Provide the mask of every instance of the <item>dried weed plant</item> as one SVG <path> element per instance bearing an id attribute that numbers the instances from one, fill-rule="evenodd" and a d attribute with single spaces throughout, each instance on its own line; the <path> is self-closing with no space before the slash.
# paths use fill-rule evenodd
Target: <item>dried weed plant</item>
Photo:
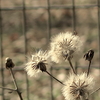
<path id="1" fill-rule="evenodd" d="M 81 74 L 77 74 L 73 65 L 71 61 L 73 57 L 74 59 L 74 54 L 79 52 L 81 49 L 82 45 L 82 41 L 81 37 L 80 37 L 75 33 L 77 32 L 73 33 L 69 32 L 64 32 L 66 33 L 60 33 L 55 36 L 54 35 L 51 39 L 50 46 L 50 50 L 48 51 L 43 51 L 41 50 L 36 53 L 31 55 L 31 57 L 28 57 L 28 61 L 25 65 L 25 70 L 30 77 L 34 77 L 35 76 L 41 72 L 45 72 L 46 73 L 52 77 L 57 81 L 63 85 L 62 92 L 62 93 L 66 100 L 89 100 L 89 96 L 91 96 L 91 95 L 99 90 L 100 90 L 100 86 L 98 89 L 95 89 L 95 84 L 94 79 L 90 74 L 90 68 L 92 60 L 94 55 L 94 51 L 92 49 L 85 53 L 84 58 L 89 61 L 89 63 L 88 67 L 87 72 L 85 72 Z M 64 83 L 62 82 L 47 71 L 49 64 L 50 66 L 51 61 L 56 62 L 54 63 L 59 63 L 68 61 L 70 66 L 72 70 L 72 74 L 71 72 L 69 76 L 68 75 L 66 81 Z M 6 61 L 5 64 L 6 68 L 10 71 L 14 85 L 15 85 L 15 89 L 12 89 L 4 87 L 0 87 L 0 88 L 13 91 L 16 91 L 20 99 L 21 100 L 23 100 L 21 93 L 18 86 L 12 69 L 14 66 L 14 64 L 11 58 L 7 57 L 5 61 Z"/>
<path id="2" fill-rule="evenodd" d="M 20 99 L 21 100 L 23 100 L 22 93 L 21 93 L 17 84 L 17 82 L 13 72 L 12 68 L 14 68 L 15 64 L 13 62 L 11 58 L 7 57 L 5 60 L 5 65 L 6 69 L 8 69 L 9 70 L 12 77 L 13 82 L 15 87 L 15 89 L 8 88 L 4 87 L 0 87 L 0 88 L 8 90 L 12 91 L 11 92 L 12 94 L 13 90 L 14 92 L 15 90 L 18 95 Z"/>
<path id="3" fill-rule="evenodd" d="M 60 63 L 64 61 L 68 60 L 69 63 L 71 68 L 72 68 L 72 69 L 75 75 L 76 73 L 76 72 L 74 68 L 73 67 L 71 60 L 73 58 L 74 54 L 79 52 L 82 46 L 82 42 L 81 38 L 77 35 L 70 32 L 64 32 L 66 33 L 62 33 L 55 35 L 57 36 L 52 37 L 50 45 L 51 49 L 50 47 L 50 53 L 49 51 L 51 58 L 51 60 L 57 63 Z"/>

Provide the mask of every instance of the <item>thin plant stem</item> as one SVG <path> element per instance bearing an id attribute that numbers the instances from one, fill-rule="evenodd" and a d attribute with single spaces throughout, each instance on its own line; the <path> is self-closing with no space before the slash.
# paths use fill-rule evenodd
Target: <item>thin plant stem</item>
<path id="1" fill-rule="evenodd" d="M 89 64 L 87 73 L 87 77 L 88 76 L 90 72 L 91 61 L 90 59 Z"/>
<path id="2" fill-rule="evenodd" d="M 14 74 L 12 70 L 12 68 L 9 68 L 12 78 L 12 79 L 14 83 L 15 89 L 20 99 L 21 100 L 23 100 L 21 93 L 19 90 L 16 80 L 14 76 Z"/>
<path id="3" fill-rule="evenodd" d="M 74 74 L 76 74 L 76 72 L 74 68 L 70 59 L 68 59 L 70 66 Z"/>
<path id="4" fill-rule="evenodd" d="M 100 90 L 100 87 L 94 91 L 89 95 L 91 95 L 99 90 Z"/>
<path id="5" fill-rule="evenodd" d="M 17 91 L 14 89 L 12 89 L 4 87 L 0 87 L 0 88 L 13 91 Z"/>
<path id="6" fill-rule="evenodd" d="M 57 81 L 63 85 L 66 85 L 63 83 L 53 76 L 47 71 L 45 71 L 45 72 Z"/>

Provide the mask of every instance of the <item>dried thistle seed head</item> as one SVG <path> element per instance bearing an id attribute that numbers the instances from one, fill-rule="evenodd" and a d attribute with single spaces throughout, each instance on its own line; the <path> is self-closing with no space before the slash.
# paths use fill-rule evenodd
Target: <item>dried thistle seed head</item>
<path id="1" fill-rule="evenodd" d="M 28 64 L 27 62 L 26 65 L 25 69 L 27 73 L 30 77 L 32 77 L 36 75 L 36 74 L 42 71 L 43 72 L 47 71 L 46 70 L 47 61 L 49 57 L 48 53 L 46 52 L 44 52 L 40 50 L 40 51 L 33 55 L 32 56 L 29 60 Z"/>
<path id="2" fill-rule="evenodd" d="M 13 63 L 11 58 L 7 57 L 5 60 L 5 65 L 7 69 L 12 68 L 15 66 L 14 63 Z"/>
<path id="3" fill-rule="evenodd" d="M 92 60 L 94 55 L 94 51 L 93 50 L 89 50 L 87 53 L 86 52 L 84 56 L 85 60 L 91 61 Z"/>
<path id="4" fill-rule="evenodd" d="M 54 37 L 52 37 L 50 45 L 51 49 L 50 47 L 50 52 L 49 52 L 51 56 L 51 60 L 57 63 L 58 63 L 70 58 L 71 59 L 72 58 L 74 54 L 79 52 L 82 46 L 82 41 L 78 35 L 73 35 L 73 33 L 67 32 L 66 33 L 62 33 L 58 34 Z"/>
<path id="5" fill-rule="evenodd" d="M 65 83 L 65 85 L 62 90 L 62 92 L 66 100 L 81 100 L 81 98 L 85 98 L 83 99 L 86 100 L 88 98 L 89 94 L 94 88 L 94 80 L 92 76 L 87 77 L 87 75 L 88 74 L 84 73 L 79 75 L 72 74 L 70 75 Z"/>

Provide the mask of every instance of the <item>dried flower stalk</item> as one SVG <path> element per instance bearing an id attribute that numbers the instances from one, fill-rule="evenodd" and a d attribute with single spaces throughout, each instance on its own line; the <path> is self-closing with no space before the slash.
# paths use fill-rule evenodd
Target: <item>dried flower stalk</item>
<path id="1" fill-rule="evenodd" d="M 12 89 L 1 87 L 4 89 L 11 90 L 12 91 L 16 91 L 20 99 L 21 100 L 23 100 L 21 93 L 19 90 L 16 80 L 14 76 L 14 74 L 12 70 L 12 68 L 13 68 L 15 64 L 13 63 L 11 58 L 7 57 L 5 61 L 6 68 L 9 69 L 9 70 L 11 74 L 12 78 L 15 88 L 16 89 Z"/>
<path id="2" fill-rule="evenodd" d="M 89 50 L 87 53 L 86 52 L 84 56 L 85 60 L 88 60 L 89 62 L 88 70 L 87 73 L 87 77 L 89 75 L 90 71 L 91 62 L 93 58 L 94 54 L 94 51 L 93 50 Z"/>
<path id="3" fill-rule="evenodd" d="M 49 56 L 48 56 L 47 52 L 39 51 L 39 52 L 33 55 L 32 56 L 31 60 L 26 64 L 25 70 L 26 70 L 28 75 L 31 77 L 37 76 L 35 75 L 40 72 L 45 72 L 53 78 L 60 83 L 64 85 L 63 83 L 53 76 L 48 72 L 46 67 L 48 63 L 47 61 Z"/>

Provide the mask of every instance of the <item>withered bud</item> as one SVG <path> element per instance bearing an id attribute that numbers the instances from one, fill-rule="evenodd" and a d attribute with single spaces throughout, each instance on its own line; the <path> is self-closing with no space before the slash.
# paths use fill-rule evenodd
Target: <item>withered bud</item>
<path id="1" fill-rule="evenodd" d="M 7 69 L 12 68 L 15 66 L 14 63 L 13 63 L 11 58 L 7 57 L 5 60 L 5 65 Z"/>
<path id="2" fill-rule="evenodd" d="M 38 69 L 39 67 L 42 72 L 46 72 L 46 67 L 45 63 L 41 62 L 39 62 L 37 66 Z"/>
<path id="3" fill-rule="evenodd" d="M 91 61 L 92 60 L 94 55 L 94 51 L 93 50 L 89 50 L 87 53 L 86 52 L 84 56 L 85 60 Z"/>

